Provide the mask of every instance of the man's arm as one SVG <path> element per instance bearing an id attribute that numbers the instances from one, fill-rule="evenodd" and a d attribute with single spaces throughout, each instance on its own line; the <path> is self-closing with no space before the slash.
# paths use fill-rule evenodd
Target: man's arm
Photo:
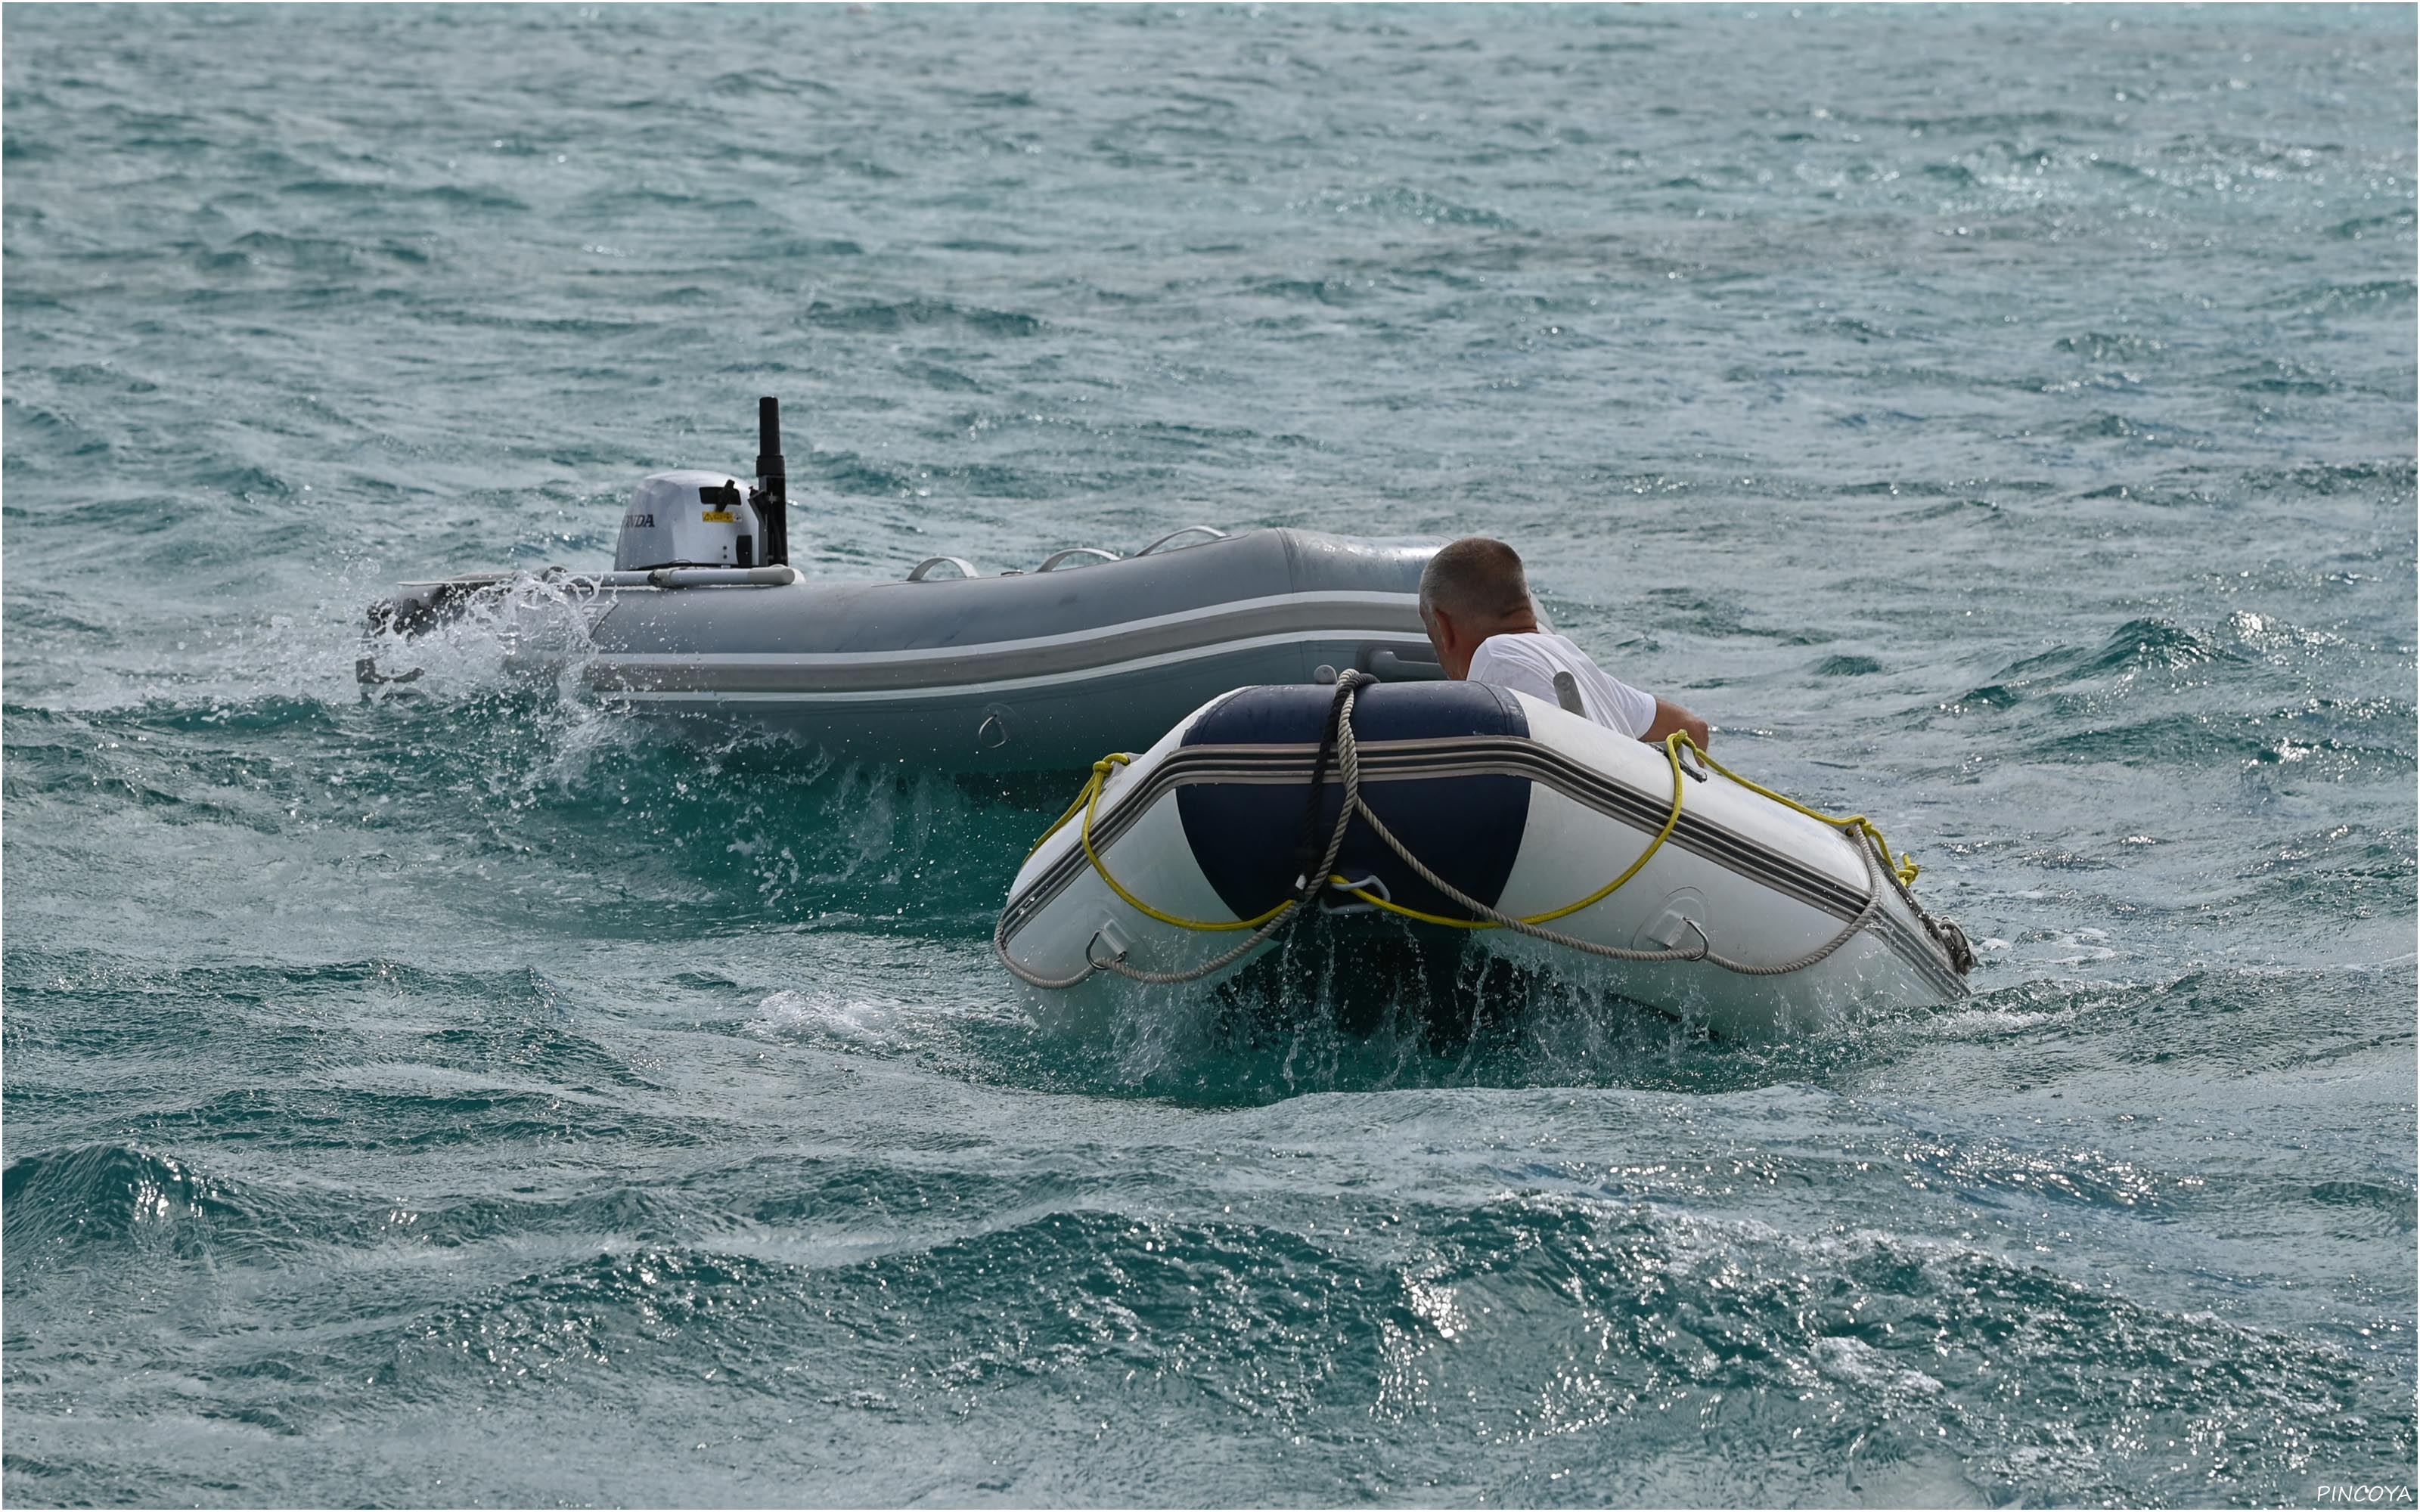
<path id="1" fill-rule="evenodd" d="M 1661 744 L 1674 732 L 1685 732 L 1700 750 L 1710 749 L 1711 738 L 1708 724 L 1683 706 L 1659 697 L 1655 700 L 1656 715 L 1649 729 L 1638 738 L 1650 744 Z"/>

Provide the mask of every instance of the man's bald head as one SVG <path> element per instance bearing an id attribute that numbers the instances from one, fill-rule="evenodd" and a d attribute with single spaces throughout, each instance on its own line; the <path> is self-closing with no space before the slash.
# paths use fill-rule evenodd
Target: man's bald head
<path id="1" fill-rule="evenodd" d="M 1419 604 L 1425 618 L 1440 610 L 1461 623 L 1483 625 L 1531 614 L 1532 603 L 1521 559 L 1511 546 L 1489 537 L 1473 536 L 1456 540 L 1439 550 L 1426 565 L 1419 584 Z"/>

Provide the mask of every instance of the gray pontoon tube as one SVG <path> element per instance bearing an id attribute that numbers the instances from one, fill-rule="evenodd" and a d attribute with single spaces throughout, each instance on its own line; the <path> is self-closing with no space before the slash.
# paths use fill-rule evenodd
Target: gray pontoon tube
<path id="1" fill-rule="evenodd" d="M 827 581 L 795 577 L 784 568 L 559 579 L 561 588 L 588 604 L 586 679 L 598 696 L 661 716 L 744 722 L 786 730 L 842 757 L 907 762 L 953 771 L 1078 769 L 1111 750 L 1140 750 L 1203 701 L 1241 686 L 1311 682 L 1354 667 L 1393 681 L 1440 676 L 1417 611 L 1417 581 L 1437 540 L 1366 540 L 1277 528 L 1185 545 L 1171 537 L 1134 556 L 1070 566 L 1061 552 L 1044 572 L 970 577 L 954 559 L 933 559 L 902 582 Z M 380 606 L 390 629 L 422 629 L 487 584 L 464 579 Z"/>

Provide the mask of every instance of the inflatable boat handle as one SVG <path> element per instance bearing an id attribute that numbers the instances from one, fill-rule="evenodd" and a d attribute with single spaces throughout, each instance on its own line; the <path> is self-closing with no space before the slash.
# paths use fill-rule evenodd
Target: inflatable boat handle
<path id="1" fill-rule="evenodd" d="M 1385 682 L 1445 680 L 1444 668 L 1437 662 L 1407 659 L 1391 649 L 1376 648 L 1370 651 L 1365 657 L 1367 671 Z"/>
<path id="2" fill-rule="evenodd" d="M 947 565 L 955 567 L 961 579 L 973 579 L 980 576 L 978 569 L 966 560 L 949 556 L 934 556 L 920 562 L 907 576 L 906 581 L 916 582 L 927 580 L 927 574 L 937 566 Z"/>
<path id="3" fill-rule="evenodd" d="M 1227 539 L 1227 532 L 1211 526 L 1198 524 L 1186 527 L 1162 536 L 1134 553 L 1136 557 L 1148 555 L 1171 542 L 1191 534 L 1202 534 L 1211 539 Z"/>
<path id="4" fill-rule="evenodd" d="M 603 574 L 597 579 L 602 587 L 635 586 L 629 580 L 634 579 L 659 589 L 676 589 L 711 586 L 786 586 L 800 580 L 800 575 L 786 564 L 750 568 L 686 567 L 662 567 L 641 574 L 627 572 Z"/>
<path id="5" fill-rule="evenodd" d="M 1072 558 L 1082 556 L 1094 557 L 1105 562 L 1114 562 L 1120 560 L 1116 553 L 1103 548 L 1084 547 L 1064 548 L 1045 559 L 1034 571 L 1039 572 L 1047 572 L 1055 569 L 1063 563 Z"/>

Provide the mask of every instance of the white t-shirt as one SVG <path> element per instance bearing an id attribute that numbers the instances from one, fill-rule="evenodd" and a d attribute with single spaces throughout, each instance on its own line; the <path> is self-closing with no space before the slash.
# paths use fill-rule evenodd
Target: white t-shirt
<path id="1" fill-rule="evenodd" d="M 1576 684 L 1586 717 L 1625 736 L 1642 737 L 1656 718 L 1656 699 L 1608 676 L 1569 639 L 1553 633 L 1519 632 L 1490 636 L 1473 654 L 1466 679 L 1530 694 L 1547 703 L 1560 706 L 1554 682 L 1557 671 L 1569 671 Z"/>

